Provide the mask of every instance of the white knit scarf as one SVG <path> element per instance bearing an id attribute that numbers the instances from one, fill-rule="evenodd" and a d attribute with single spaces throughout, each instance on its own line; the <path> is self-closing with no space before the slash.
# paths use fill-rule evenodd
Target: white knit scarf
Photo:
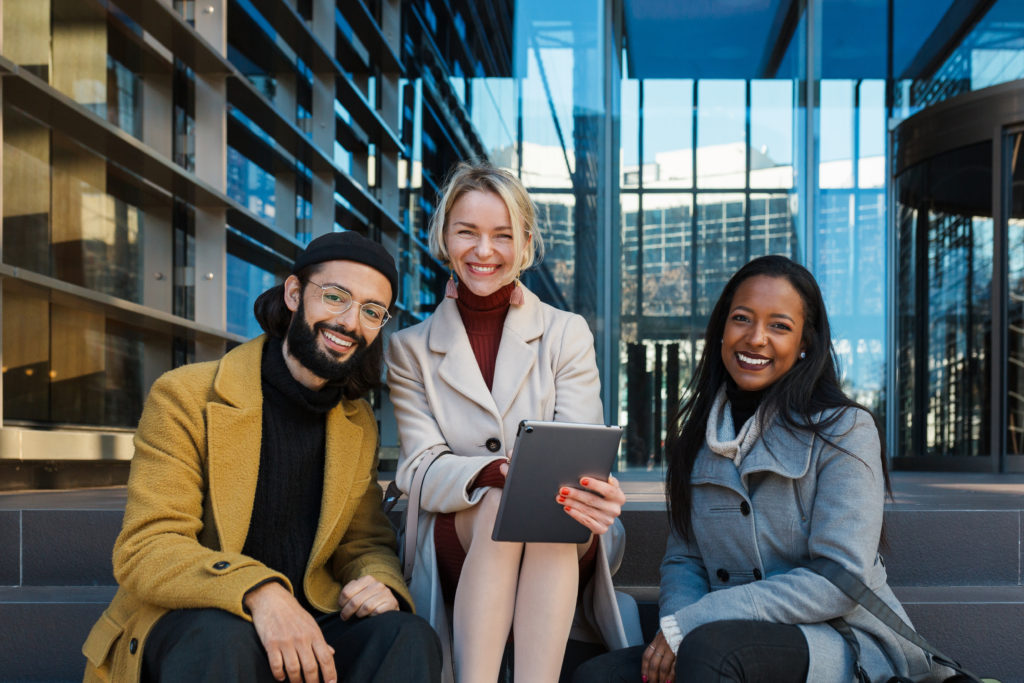
<path id="1" fill-rule="evenodd" d="M 717 393 L 709 415 L 706 431 L 706 441 L 710 450 L 719 455 L 732 459 L 736 467 L 740 466 L 742 460 L 760 437 L 760 407 L 755 413 L 737 432 L 733 419 L 731 407 L 727 399 L 724 383 Z"/>

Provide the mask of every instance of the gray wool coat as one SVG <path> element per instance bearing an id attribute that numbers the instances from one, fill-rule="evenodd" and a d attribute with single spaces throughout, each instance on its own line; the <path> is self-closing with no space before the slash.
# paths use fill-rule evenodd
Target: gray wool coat
<path id="1" fill-rule="evenodd" d="M 738 467 L 732 459 L 712 451 L 706 440 L 693 467 L 693 534 L 689 543 L 672 531 L 661 568 L 660 614 L 664 633 L 676 630 L 676 642 L 701 624 L 722 620 L 743 619 L 800 625 L 811 654 L 807 680 L 819 683 L 854 681 L 853 656 L 843 638 L 826 621 L 841 616 L 851 625 L 862 648 L 861 663 L 873 681 L 883 681 L 896 673 L 924 681 L 940 680 L 953 672 L 934 664 L 922 650 L 900 638 L 821 576 L 804 567 L 812 558 L 829 557 L 860 578 L 905 620 L 909 620 L 889 586 L 878 550 L 885 492 L 878 433 L 868 412 L 848 408 L 830 431 L 829 440 L 850 452 L 844 452 L 808 431 L 790 433 L 779 422 L 771 421 L 763 434 L 735 434 L 727 403 L 713 424 L 719 440 L 744 450 Z"/>

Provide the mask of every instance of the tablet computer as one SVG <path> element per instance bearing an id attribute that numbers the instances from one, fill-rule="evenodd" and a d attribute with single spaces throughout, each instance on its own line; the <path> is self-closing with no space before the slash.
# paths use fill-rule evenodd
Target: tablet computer
<path id="1" fill-rule="evenodd" d="M 520 423 L 492 535 L 494 541 L 581 543 L 589 538 L 591 531 L 571 518 L 555 500 L 561 486 L 580 488 L 579 479 L 585 476 L 607 481 L 617 453 L 622 429 L 618 426 L 524 420 Z"/>

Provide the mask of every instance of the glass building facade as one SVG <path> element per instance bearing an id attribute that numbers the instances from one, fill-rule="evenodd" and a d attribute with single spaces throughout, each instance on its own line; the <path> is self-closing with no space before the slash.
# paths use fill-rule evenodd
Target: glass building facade
<path id="1" fill-rule="evenodd" d="M 385 244 L 399 261 L 402 288 L 393 329 L 422 320 L 438 304 L 448 272 L 426 249 L 426 225 L 446 173 L 461 158 L 486 158 L 519 174 L 536 200 L 549 254 L 524 280 L 548 303 L 583 314 L 594 330 L 607 421 L 626 425 L 620 470 L 661 470 L 665 430 L 699 356 L 707 316 L 730 273 L 758 254 L 785 253 L 810 267 L 825 292 L 847 392 L 882 415 L 897 468 L 1015 470 L 1024 446 L 1024 217 L 1018 154 L 1024 130 L 1024 8 L 1012 0 L 768 0 L 745 3 L 669 3 L 655 0 L 226 0 L 5 0 L 0 55 L 2 122 L 2 416 L 0 461 L 123 460 L 148 387 L 159 374 L 182 363 L 212 358 L 259 331 L 250 311 L 256 295 L 285 276 L 297 250 L 324 231 L 355 229 Z M 398 443 L 386 393 L 375 398 L 386 447 Z"/>

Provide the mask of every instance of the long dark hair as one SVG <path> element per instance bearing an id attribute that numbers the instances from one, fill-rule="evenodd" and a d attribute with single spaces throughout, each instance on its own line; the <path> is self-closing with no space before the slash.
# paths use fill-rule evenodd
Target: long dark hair
<path id="1" fill-rule="evenodd" d="M 821 292 L 813 276 L 806 268 L 783 256 L 771 255 L 754 259 L 738 270 L 726 284 L 710 316 L 705 335 L 703 352 L 688 386 L 687 395 L 670 427 L 666 447 L 668 462 L 667 488 L 670 520 L 675 530 L 686 540 L 692 536 L 692 495 L 691 474 L 695 460 L 704 443 L 708 418 L 718 390 L 723 383 L 731 380 L 721 358 L 723 334 L 734 296 L 740 285 L 749 278 L 757 276 L 784 278 L 799 294 L 803 302 L 804 322 L 801 342 L 806 355 L 764 392 L 757 419 L 776 419 L 789 431 L 810 431 L 830 444 L 828 433 L 849 407 L 868 410 L 845 395 L 840 386 L 837 358 L 831 340 L 831 332 Z M 880 437 L 882 466 L 886 491 L 890 491 L 884 443 Z"/>
<path id="2" fill-rule="evenodd" d="M 360 361 L 340 384 L 344 398 L 352 400 L 363 397 L 369 392 L 380 387 L 383 363 L 383 334 L 378 334 L 377 338 L 368 346 Z M 258 296 L 254 304 L 254 315 L 261 328 L 269 335 L 285 340 L 293 315 L 284 302 L 284 284 L 279 284 L 265 291 Z M 299 271 L 296 275 L 303 287 L 303 296 L 310 279 L 318 272 L 320 264 L 314 264 Z"/>

